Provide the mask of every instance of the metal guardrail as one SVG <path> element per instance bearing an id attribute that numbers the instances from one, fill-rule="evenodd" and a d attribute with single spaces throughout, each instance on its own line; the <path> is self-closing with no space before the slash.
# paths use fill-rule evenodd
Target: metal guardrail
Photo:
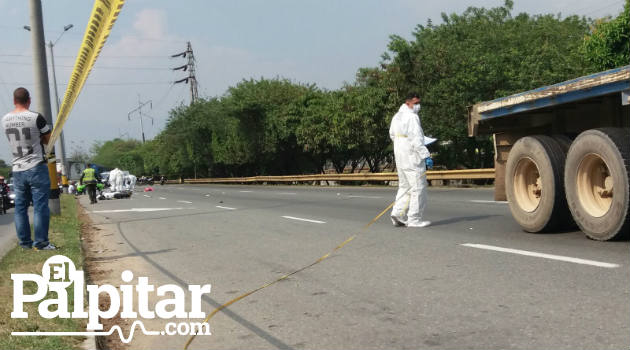
<path id="1" fill-rule="evenodd" d="M 302 175 L 280 176 L 261 176 L 234 178 L 214 178 L 192 179 L 185 179 L 183 183 L 196 184 L 227 183 L 250 183 L 279 182 L 290 183 L 320 181 L 334 181 L 338 182 L 351 181 L 398 181 L 397 173 L 351 173 L 349 174 L 324 174 Z M 477 169 L 457 170 L 435 171 L 427 171 L 427 180 L 458 180 L 481 179 L 495 179 L 495 170 L 491 168 L 489 169 Z M 170 184 L 181 183 L 177 180 L 169 180 Z"/>

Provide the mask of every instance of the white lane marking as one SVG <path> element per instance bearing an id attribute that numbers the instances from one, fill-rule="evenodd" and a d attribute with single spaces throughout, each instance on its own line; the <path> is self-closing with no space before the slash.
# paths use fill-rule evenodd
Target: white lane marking
<path id="1" fill-rule="evenodd" d="M 193 203 L 189 201 L 179 200 L 176 202 L 188 204 L 192 204 Z"/>
<path id="2" fill-rule="evenodd" d="M 228 210 L 236 210 L 237 208 L 228 207 L 222 206 L 215 206 L 218 208 Z"/>
<path id="3" fill-rule="evenodd" d="M 238 191 L 241 193 L 251 193 L 254 191 Z"/>
<path id="4" fill-rule="evenodd" d="M 316 220 L 314 220 L 301 218 L 289 216 L 281 216 L 284 218 L 288 219 L 301 221 L 320 224 L 324 224 L 327 222 Z"/>
<path id="5" fill-rule="evenodd" d="M 112 213 L 131 212 L 146 212 L 163 211 L 178 210 L 191 209 L 195 209 L 193 208 L 133 208 L 131 209 L 126 209 L 108 210 L 92 211 L 92 213 Z"/>
<path id="6" fill-rule="evenodd" d="M 470 202 L 475 203 L 492 204 L 506 204 L 509 202 L 505 201 L 500 201 L 482 200 L 470 200 Z"/>
<path id="7" fill-rule="evenodd" d="M 353 195 L 349 195 L 351 196 L 347 196 L 347 198 L 354 198 L 371 199 L 380 199 L 383 197 L 375 196 L 369 196 Z"/>
<path id="8" fill-rule="evenodd" d="M 159 197 L 160 200 L 164 200 L 167 198 L 161 197 Z"/>
<path id="9" fill-rule="evenodd" d="M 151 198 L 151 196 L 145 194 L 144 197 Z"/>
<path id="10" fill-rule="evenodd" d="M 206 194 L 205 197 L 210 197 L 210 194 Z"/>
<path id="11" fill-rule="evenodd" d="M 281 192 L 277 194 L 281 195 L 296 195 L 296 193 L 284 192 Z"/>
<path id="12" fill-rule="evenodd" d="M 593 266 L 605 268 L 617 268 L 621 265 L 616 264 L 583 259 L 549 254 L 535 252 L 501 247 L 479 244 L 466 243 L 461 245 L 468 247 L 502 252 L 515 254 L 527 256 L 536 257 L 560 261 Z"/>

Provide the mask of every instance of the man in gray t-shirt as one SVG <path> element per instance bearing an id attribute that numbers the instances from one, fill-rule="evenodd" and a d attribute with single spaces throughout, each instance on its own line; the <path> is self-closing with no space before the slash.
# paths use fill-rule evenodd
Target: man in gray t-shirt
<path id="1" fill-rule="evenodd" d="M 12 171 L 23 171 L 28 170 L 41 163 L 45 163 L 44 148 L 41 142 L 41 136 L 49 134 L 51 130 L 45 119 L 41 114 L 27 110 L 12 112 L 5 115 L 2 120 L 2 124 L 11 147 L 13 156 L 12 167 Z"/>
<path id="2" fill-rule="evenodd" d="M 50 181 L 44 149 L 50 138 L 51 128 L 41 114 L 29 110 L 31 102 L 29 92 L 24 88 L 19 88 L 14 91 L 14 99 L 15 109 L 3 117 L 0 122 L 8 140 L 13 155 L 12 166 L 14 191 L 16 195 L 15 202 L 15 222 L 19 244 L 23 247 L 28 249 L 32 248 L 40 250 L 52 250 L 56 249 L 49 241 L 48 236 L 50 213 L 48 205 L 50 190 Z M 31 232 L 28 215 L 28 206 L 33 201 L 34 213 L 34 231 L 35 241 L 31 237 Z"/>

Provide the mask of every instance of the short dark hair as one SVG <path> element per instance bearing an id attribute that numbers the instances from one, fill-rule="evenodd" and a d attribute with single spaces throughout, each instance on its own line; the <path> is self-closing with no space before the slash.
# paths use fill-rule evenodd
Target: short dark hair
<path id="1" fill-rule="evenodd" d="M 28 90 L 22 87 L 20 87 L 15 90 L 13 94 L 14 100 L 14 102 L 24 105 L 25 104 L 29 101 L 30 97 Z"/>
<path id="2" fill-rule="evenodd" d="M 418 93 L 416 92 L 411 92 L 409 93 L 408 93 L 406 97 L 406 101 L 412 100 L 413 98 L 417 98 L 419 99 L 420 97 Z"/>

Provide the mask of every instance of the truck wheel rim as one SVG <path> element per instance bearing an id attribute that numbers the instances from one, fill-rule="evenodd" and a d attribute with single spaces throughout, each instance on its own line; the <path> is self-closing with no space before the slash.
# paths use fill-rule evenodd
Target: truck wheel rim
<path id="1" fill-rule="evenodd" d="M 538 168 L 535 162 L 529 158 L 522 158 L 518 163 L 515 169 L 514 178 L 514 193 L 517 204 L 526 212 L 534 212 L 538 207 L 540 203 L 542 192 L 542 186 Z"/>
<path id="2" fill-rule="evenodd" d="M 599 156 L 595 154 L 589 154 L 583 158 L 577 170 L 577 192 L 579 201 L 586 212 L 593 217 L 602 217 L 609 211 L 612 205 L 614 189 L 614 183 L 608 167 L 603 159 Z"/>

